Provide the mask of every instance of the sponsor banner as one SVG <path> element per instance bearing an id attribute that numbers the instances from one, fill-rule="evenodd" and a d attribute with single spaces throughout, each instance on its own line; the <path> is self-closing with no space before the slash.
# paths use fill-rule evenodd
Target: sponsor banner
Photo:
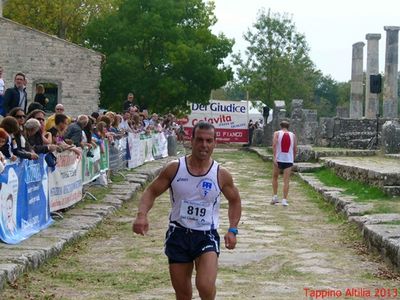
<path id="1" fill-rule="evenodd" d="M 50 216 L 47 180 L 47 166 L 41 154 L 38 160 L 23 160 L 18 163 L 9 163 L 0 175 L 1 188 L 0 191 L 0 210 L 1 214 L 0 221 L 0 239 L 4 242 L 10 244 L 16 244 L 26 239 L 32 235 L 47 227 L 53 222 Z"/>
<path id="2" fill-rule="evenodd" d="M 152 141 L 153 143 L 152 152 L 154 159 L 158 159 L 167 157 L 168 155 L 168 149 L 167 140 L 164 133 L 157 133 L 153 135 Z"/>
<path id="3" fill-rule="evenodd" d="M 144 162 L 146 162 L 153 161 L 154 159 L 152 149 L 153 151 L 153 140 L 152 135 L 142 134 L 141 135 L 140 140 L 141 148 L 143 149 L 144 153 Z"/>
<path id="4" fill-rule="evenodd" d="M 84 150 L 82 156 L 82 178 L 83 184 L 87 184 L 98 178 L 100 176 L 101 164 L 101 147 L 96 147 L 91 150 L 92 156 L 93 157 L 88 157 L 87 154 L 88 150 Z M 108 148 L 108 146 L 105 146 L 104 149 Z"/>
<path id="5" fill-rule="evenodd" d="M 155 160 L 155 155 L 157 158 L 166 157 L 168 156 L 167 140 L 164 133 L 158 133 L 153 135 L 139 134 L 129 133 L 128 137 L 127 150 L 127 156 L 128 168 L 134 168 L 138 166 L 142 165 L 146 162 Z"/>
<path id="6" fill-rule="evenodd" d="M 184 126 L 185 134 L 185 139 L 190 139 L 193 127 L 200 121 L 205 121 L 214 125 L 216 129 L 217 142 L 236 143 L 248 143 L 248 101 L 230 101 L 210 100 L 208 105 L 193 103 L 191 105 L 191 114 L 185 118 L 179 120 L 179 123 Z"/>
<path id="7" fill-rule="evenodd" d="M 134 168 L 144 163 L 144 157 L 142 163 L 141 160 L 140 137 L 140 134 L 134 133 L 129 133 L 128 136 L 128 140 L 127 151 L 129 151 L 129 155 L 130 159 L 128 159 L 128 168 Z"/>
<path id="8" fill-rule="evenodd" d="M 78 157 L 73 151 L 64 151 L 56 154 L 57 158 L 57 165 L 54 171 L 49 176 L 49 187 L 50 209 L 51 212 L 59 210 L 70 206 L 76 203 L 82 199 L 82 165 L 86 162 L 81 162 L 87 160 L 90 162 L 86 156 L 86 151 L 84 151 L 82 157 Z"/>

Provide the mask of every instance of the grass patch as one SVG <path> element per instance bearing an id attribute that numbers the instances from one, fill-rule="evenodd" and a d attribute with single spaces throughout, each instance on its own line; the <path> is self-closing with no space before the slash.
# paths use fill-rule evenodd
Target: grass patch
<path id="1" fill-rule="evenodd" d="M 385 200 L 385 203 L 375 203 L 373 209 L 366 212 L 364 213 L 367 214 L 377 214 L 396 213 L 400 213 L 400 208 L 398 203 L 394 202 L 386 202 Z"/>
<path id="2" fill-rule="evenodd" d="M 384 193 L 381 189 L 362 183 L 358 181 L 350 180 L 346 180 L 336 175 L 333 170 L 324 168 L 321 169 L 316 171 L 315 170 L 314 174 L 324 185 L 332 187 L 339 187 L 344 189 L 344 194 L 355 196 L 357 201 L 376 200 L 391 200 L 392 197 Z"/>
<path id="3" fill-rule="evenodd" d="M 336 212 L 334 205 L 329 202 L 325 201 L 325 199 L 317 192 L 311 187 L 307 184 L 301 181 L 300 184 L 302 187 L 307 197 L 311 202 L 315 203 L 320 210 L 324 212 L 327 217 L 327 221 L 330 223 L 339 224 L 341 224 L 347 221 L 347 220 L 346 216 L 342 213 L 340 213 Z"/>

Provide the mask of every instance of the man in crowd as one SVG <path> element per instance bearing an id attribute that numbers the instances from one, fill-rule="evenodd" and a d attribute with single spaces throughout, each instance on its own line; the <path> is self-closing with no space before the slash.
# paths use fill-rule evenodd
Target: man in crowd
<path id="1" fill-rule="evenodd" d="M 49 129 L 55 126 L 55 116 L 58 114 L 64 114 L 65 109 L 63 105 L 64 104 L 57 104 L 55 107 L 55 113 L 48 117 L 45 127 L 46 131 L 49 131 Z M 67 119 L 68 125 L 71 123 L 72 119 L 71 117 L 67 116 Z"/>
<path id="2" fill-rule="evenodd" d="M 287 200 L 288 196 L 289 188 L 289 182 L 293 164 L 297 151 L 297 143 L 295 134 L 289 131 L 289 122 L 283 120 L 280 124 L 281 130 L 274 132 L 273 141 L 273 160 L 274 164 L 273 169 L 273 180 L 272 178 L 273 195 L 271 203 L 274 205 L 279 203 L 277 194 L 278 190 L 278 178 L 281 171 L 283 172 L 283 194 L 282 205 L 287 206 L 289 205 Z"/>
<path id="3" fill-rule="evenodd" d="M 79 115 L 76 122 L 70 124 L 64 136 L 64 140 L 68 143 L 68 140 L 72 141 L 72 142 L 75 146 L 84 148 L 85 146 L 92 147 L 87 143 L 83 143 L 82 138 L 83 140 L 83 133 L 82 131 L 84 127 L 88 124 L 89 120 L 88 116 L 86 115 Z"/>
<path id="4" fill-rule="evenodd" d="M 26 78 L 25 74 L 21 73 L 17 73 L 14 78 L 14 86 L 13 88 L 9 88 L 5 91 L 4 98 L 4 113 L 7 114 L 11 111 L 10 110 L 16 107 L 21 107 L 24 111 L 26 114 L 27 110 L 27 94 L 25 90 L 25 85 L 27 81 Z"/>
<path id="5" fill-rule="evenodd" d="M 132 130 L 130 126 L 129 122 L 131 118 L 129 111 L 124 111 L 123 115 L 122 116 L 122 120 L 119 125 L 118 127 L 119 129 L 124 131 L 125 132 L 132 132 Z"/>
<path id="6" fill-rule="evenodd" d="M 196 269 L 196 286 L 202 299 L 215 299 L 216 293 L 216 282 L 218 263 L 218 258 L 220 251 L 218 230 L 219 222 L 220 193 L 223 193 L 228 202 L 228 215 L 230 227 L 224 237 L 226 249 L 235 249 L 237 228 L 241 215 L 241 202 L 239 193 L 233 182 L 231 174 L 211 158 L 216 143 L 215 130 L 212 124 L 204 122 L 199 122 L 193 128 L 192 141 L 192 154 L 169 163 L 143 193 L 140 200 L 137 216 L 133 224 L 133 232 L 143 235 L 147 233 L 149 226 L 147 215 L 154 203 L 155 199 L 170 188 L 171 206 L 170 223 L 165 243 L 165 252 L 169 261 L 170 278 L 178 300 L 192 299 L 192 273 L 195 265 Z"/>
<path id="7" fill-rule="evenodd" d="M 127 99 L 123 104 L 123 111 L 126 111 L 130 109 L 128 108 L 135 106 L 134 101 L 134 97 L 135 99 L 134 93 L 130 92 L 127 97 Z"/>

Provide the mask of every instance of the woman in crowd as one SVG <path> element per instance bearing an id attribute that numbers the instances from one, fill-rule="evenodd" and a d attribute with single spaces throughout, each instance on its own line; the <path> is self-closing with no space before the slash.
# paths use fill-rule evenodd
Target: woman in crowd
<path id="1" fill-rule="evenodd" d="M 69 124 L 69 120 L 67 115 L 60 113 L 62 114 L 56 114 L 54 119 L 55 125 L 48 130 L 51 134 L 52 138 L 52 144 L 56 144 L 59 148 L 58 151 L 72 150 L 79 158 L 81 155 L 81 150 L 73 145 L 70 145 L 66 143 L 64 139 L 64 135 Z"/>
<path id="2" fill-rule="evenodd" d="M 143 131 L 143 125 L 140 120 L 140 117 L 138 113 L 135 113 L 132 118 L 132 129 L 134 133 L 138 133 L 142 131 Z"/>
<path id="3" fill-rule="evenodd" d="M 89 116 L 88 117 L 88 121 L 87 125 L 83 128 L 83 132 L 82 141 L 84 144 L 85 142 L 89 149 L 87 156 L 91 157 L 93 154 L 90 150 L 91 148 L 95 148 L 97 145 L 95 141 L 94 141 L 92 137 L 92 133 L 94 129 L 95 124 L 93 118 Z"/>
<path id="4" fill-rule="evenodd" d="M 9 136 L 7 132 L 2 128 L 0 128 L 0 173 L 3 172 L 4 169 L 6 164 L 6 158 L 2 151 L 1 151 L 3 147 L 7 145 L 7 143 L 9 140 Z"/>
<path id="5" fill-rule="evenodd" d="M 106 139 L 107 138 L 106 133 L 106 123 L 102 121 L 98 121 L 96 125 L 92 132 L 92 138 L 95 143 L 100 146 L 100 150 L 102 154 L 103 153 L 105 152 L 104 139 Z"/>
<path id="6" fill-rule="evenodd" d="M 39 132 L 42 136 L 42 140 L 44 145 L 47 145 L 52 143 L 52 137 L 50 132 L 46 132 L 45 129 L 45 115 L 44 111 L 38 109 L 35 109 L 27 116 L 27 120 L 34 118 L 40 122 L 40 128 Z"/>
<path id="7" fill-rule="evenodd" d="M 0 124 L 0 128 L 2 128 L 7 132 L 10 137 L 8 145 L 3 146 L 1 150 L 6 157 L 12 160 L 15 160 L 14 156 L 18 157 L 22 159 L 38 159 L 38 155 L 32 151 L 28 143 L 23 139 L 25 141 L 23 146 L 21 143 L 22 139 L 20 138 L 23 137 L 20 131 L 19 125 L 17 121 L 14 117 L 8 116 L 2 120 Z"/>
<path id="8" fill-rule="evenodd" d="M 111 143 L 114 141 L 114 137 L 116 134 L 116 133 L 111 131 L 111 120 L 108 116 L 104 115 L 102 116 L 100 116 L 97 121 L 100 122 L 102 121 L 103 122 L 106 124 L 105 133 L 106 136 L 109 142 Z"/>
<path id="9" fill-rule="evenodd" d="M 56 144 L 45 144 L 43 140 L 43 136 L 41 132 L 40 131 L 41 127 L 41 123 L 37 119 L 33 118 L 26 120 L 25 127 L 25 135 L 27 140 L 35 152 L 36 153 L 40 154 L 41 153 L 46 154 L 44 153 L 52 152 L 60 149 L 59 148 Z"/>
<path id="10" fill-rule="evenodd" d="M 26 116 L 23 109 L 20 107 L 15 107 L 10 111 L 8 115 L 13 117 L 17 120 L 21 134 L 23 134 L 24 129 L 24 125 L 26 117 Z M 23 137 L 24 136 L 20 137 L 23 138 Z"/>
<path id="11" fill-rule="evenodd" d="M 36 94 L 34 98 L 34 102 L 42 105 L 43 109 L 45 109 L 48 102 L 49 102 L 48 98 L 45 97 L 45 89 L 43 85 L 42 84 L 38 84 L 36 87 Z"/>

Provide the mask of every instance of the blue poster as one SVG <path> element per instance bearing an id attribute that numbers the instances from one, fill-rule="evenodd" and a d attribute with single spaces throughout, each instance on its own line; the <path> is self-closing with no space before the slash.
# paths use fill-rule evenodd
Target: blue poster
<path id="1" fill-rule="evenodd" d="M 5 169 L 0 175 L 0 210 L 1 214 L 0 223 L 0 239 L 4 242 L 10 244 L 16 244 L 47 227 L 53 222 L 50 216 L 48 196 L 48 183 L 47 166 L 41 154 L 39 160 L 23 160 L 18 163 L 8 164 Z"/>

